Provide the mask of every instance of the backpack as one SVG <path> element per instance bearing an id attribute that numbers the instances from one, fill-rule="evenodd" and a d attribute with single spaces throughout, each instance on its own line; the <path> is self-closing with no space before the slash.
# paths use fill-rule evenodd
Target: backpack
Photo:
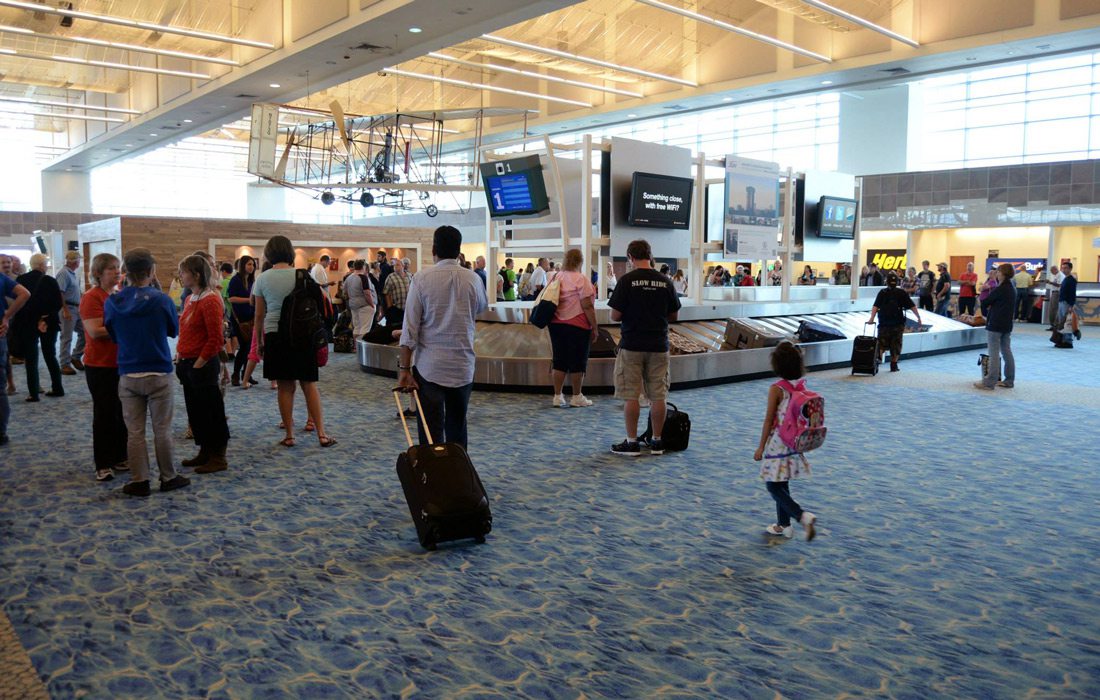
<path id="1" fill-rule="evenodd" d="M 796 453 L 803 453 L 820 447 L 825 440 L 827 429 L 824 424 L 824 397 L 805 388 L 805 380 L 801 379 L 793 384 L 786 380 L 781 380 L 775 384 L 787 392 L 790 396 L 783 420 L 778 428 L 778 436 L 784 444 Z"/>
<path id="2" fill-rule="evenodd" d="M 507 274 L 507 268 L 501 268 L 498 274 L 503 279 L 502 291 L 505 293 L 509 292 L 513 287 L 513 284 L 510 280 Z"/>
<path id="3" fill-rule="evenodd" d="M 296 350 L 305 350 L 314 351 L 326 345 L 327 341 L 324 319 L 324 296 L 318 284 L 304 270 L 296 270 L 296 285 L 283 301 L 279 323 L 279 331 L 290 347 Z"/>

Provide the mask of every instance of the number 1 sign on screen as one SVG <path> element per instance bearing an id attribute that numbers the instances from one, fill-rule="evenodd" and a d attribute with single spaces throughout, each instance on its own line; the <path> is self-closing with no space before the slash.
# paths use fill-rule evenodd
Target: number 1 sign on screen
<path id="1" fill-rule="evenodd" d="M 496 212 L 507 211 L 521 211 L 533 209 L 532 197 L 527 179 L 523 174 L 512 174 L 488 178 L 487 182 L 493 202 L 493 207 Z"/>

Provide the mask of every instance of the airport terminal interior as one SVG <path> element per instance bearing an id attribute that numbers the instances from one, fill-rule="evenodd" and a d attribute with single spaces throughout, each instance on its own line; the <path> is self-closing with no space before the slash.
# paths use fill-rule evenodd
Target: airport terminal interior
<path id="1" fill-rule="evenodd" d="M 1100 698 L 1100 461 L 1093 452 L 1100 412 L 1100 0 L 0 0 L 0 271 L 31 290 L 0 278 L 0 308 L 40 308 L 56 277 L 61 306 L 33 320 L 22 310 L 0 329 L 0 488 L 0 698 L 819 698 Z M 282 425 L 271 352 L 244 378 L 219 334 L 218 379 L 198 388 L 187 340 L 172 338 L 170 449 L 181 481 L 142 497 L 129 459 L 104 467 L 103 378 L 158 382 L 157 374 L 95 365 L 104 319 L 73 327 L 89 299 L 111 308 L 141 284 L 145 248 L 164 304 L 189 313 L 212 295 L 244 357 L 257 338 L 217 294 L 191 293 L 194 266 L 246 268 L 282 236 L 291 241 L 283 263 L 330 283 L 315 384 L 305 379 L 289 425 Z M 445 359 L 470 370 L 467 454 L 484 489 L 491 530 L 440 537 L 470 514 L 435 516 L 461 489 L 415 501 L 440 483 L 419 451 L 413 397 L 394 392 L 406 366 L 437 362 L 426 349 L 402 356 L 401 332 L 437 333 L 383 292 L 378 315 L 361 316 L 342 294 L 355 264 L 379 290 L 401 260 L 416 298 L 429 298 L 443 227 L 461 231 L 460 263 L 482 276 L 488 308 L 461 319 L 465 301 L 452 286 L 443 316 L 461 321 L 473 348 Z M 623 415 L 650 397 L 624 396 L 632 317 L 608 302 L 622 279 L 639 280 L 638 239 L 681 309 L 667 325 L 668 373 L 644 388 L 670 387 L 664 441 L 643 439 L 634 457 Z M 785 531 L 755 455 L 769 402 L 776 359 L 796 342 L 809 388 L 824 399 L 826 435 L 788 485 L 806 511 Z M 562 337 L 547 329 L 537 291 L 580 278 L 593 289 L 583 397 L 552 387 Z M 194 412 L 200 389 L 224 411 L 229 445 L 206 455 L 209 413 Z M 884 307 L 895 283 L 916 307 L 891 329 Z M 306 412 L 306 388 L 317 387 L 324 423 Z M 124 258 L 136 265 L 111 284 L 103 271 Z M 287 314 L 268 335 L 292 344 Z M 227 272 L 228 300 L 247 273 Z M 181 467 L 198 442 L 206 461 Z"/>

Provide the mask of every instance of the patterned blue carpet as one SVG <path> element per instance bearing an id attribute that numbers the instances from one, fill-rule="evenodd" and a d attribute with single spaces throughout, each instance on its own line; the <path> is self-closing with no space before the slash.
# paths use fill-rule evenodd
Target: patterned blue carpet
<path id="1" fill-rule="evenodd" d="M 975 351 L 906 361 L 900 374 L 853 378 L 841 370 L 814 374 L 809 383 L 827 397 L 828 443 L 812 457 L 815 477 L 792 485 L 794 497 L 821 518 L 816 541 L 768 539 L 761 531 L 775 513 L 753 459 L 768 381 L 677 392 L 673 399 L 695 423 L 689 451 L 629 461 L 606 452 L 624 432 L 616 403 L 602 396 L 590 409 L 553 410 L 547 396 L 474 393 L 471 415 L 471 454 L 491 495 L 496 523 L 488 543 L 421 552 L 393 469 L 403 441 L 385 379 L 359 373 L 351 356 L 337 356 L 321 378 L 331 432 L 341 443 L 327 451 L 304 439 L 293 449 L 280 448 L 273 392 L 229 390 L 231 471 L 193 478 L 192 488 L 140 500 L 120 495 L 121 480 L 97 485 L 90 466 L 90 402 L 80 377 L 67 379 L 68 397 L 30 405 L 16 400 L 11 446 L 0 452 L 0 601 L 53 697 L 349 698 L 354 697 L 789 697 L 999 698 L 1100 696 L 1100 460 L 1093 449 L 1100 420 L 1100 344 L 1088 338 L 1072 351 L 1052 350 L 1040 334 L 1029 328 L 1017 333 L 1018 388 L 982 394 L 969 385 L 978 378 Z M 176 416 L 177 435 L 185 428 L 181 396 Z M 180 438 L 177 458 L 191 452 Z"/>

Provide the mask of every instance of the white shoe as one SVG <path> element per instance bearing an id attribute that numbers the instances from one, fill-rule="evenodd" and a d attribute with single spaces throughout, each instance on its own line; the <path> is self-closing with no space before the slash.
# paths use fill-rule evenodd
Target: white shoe
<path id="1" fill-rule="evenodd" d="M 553 396 L 552 402 L 552 406 L 556 408 L 564 408 L 568 406 L 563 394 L 559 394 Z"/>
<path id="2" fill-rule="evenodd" d="M 774 536 L 782 536 L 786 538 L 793 538 L 793 526 L 781 527 L 777 524 L 771 524 L 765 528 L 765 533 Z"/>
<path id="3" fill-rule="evenodd" d="M 569 405 L 573 407 L 585 407 L 592 406 L 593 402 L 585 397 L 583 394 L 578 394 L 573 396 L 571 400 Z"/>
<path id="4" fill-rule="evenodd" d="M 815 525 L 816 521 L 816 517 L 812 512 L 804 511 L 801 517 L 800 522 L 804 527 L 806 534 L 806 541 L 811 541 L 816 535 Z"/>

